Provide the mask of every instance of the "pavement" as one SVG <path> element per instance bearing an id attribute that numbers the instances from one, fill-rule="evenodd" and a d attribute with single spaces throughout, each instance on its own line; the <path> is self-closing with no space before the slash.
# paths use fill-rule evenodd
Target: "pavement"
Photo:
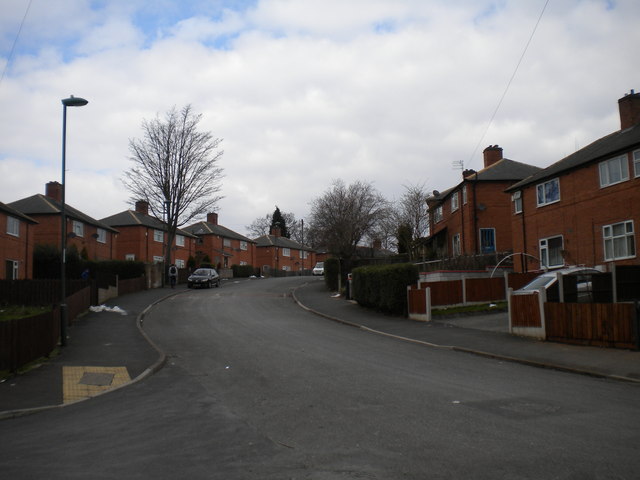
<path id="1" fill-rule="evenodd" d="M 107 302 L 105 311 L 89 312 L 68 327 L 68 342 L 58 355 L 22 374 L 14 376 L 0 382 L 0 420 L 38 412 L 45 409 L 60 408 L 139 381 L 159 370 L 164 364 L 166 357 L 145 334 L 142 325 L 146 313 L 165 299 L 187 289 L 179 286 L 176 290 L 165 288 L 144 291 L 119 297 Z M 428 323 L 414 321 L 401 317 L 385 315 L 360 306 L 327 290 L 323 281 L 315 280 L 293 291 L 293 298 L 300 307 L 328 319 L 374 334 L 382 335 L 431 348 L 445 349 L 534 366 L 593 376 L 613 380 L 640 384 L 640 351 L 572 345 L 542 341 L 509 334 L 506 313 L 441 318 Z"/>

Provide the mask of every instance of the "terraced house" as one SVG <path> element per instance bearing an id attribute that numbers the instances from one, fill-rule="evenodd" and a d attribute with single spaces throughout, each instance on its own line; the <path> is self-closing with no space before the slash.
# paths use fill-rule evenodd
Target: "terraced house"
<path id="1" fill-rule="evenodd" d="M 106 224 L 93 218 L 70 205 L 65 204 L 67 243 L 68 248 L 75 246 L 79 252 L 88 259 L 97 261 L 113 259 L 115 254 L 115 238 L 118 231 Z M 9 206 L 36 221 L 34 227 L 33 238 L 34 244 L 52 245 L 61 248 L 61 231 L 62 185 L 57 182 L 49 182 L 46 186 L 45 195 L 38 194 L 10 203 Z"/>
<path id="2" fill-rule="evenodd" d="M 506 189 L 511 196 L 511 218 L 514 251 L 525 253 L 513 264 L 517 271 L 583 264 L 609 270 L 612 264 L 638 264 L 636 230 L 640 221 L 640 94 L 633 91 L 618 100 L 621 128 Z"/>
<path id="3" fill-rule="evenodd" d="M 197 237 L 196 248 L 196 264 L 202 263 L 203 259 L 208 257 L 212 265 L 217 268 L 229 268 L 234 265 L 255 265 L 255 241 L 218 224 L 218 213 L 208 213 L 206 221 L 198 222 L 185 228 L 186 231 Z"/>
<path id="4" fill-rule="evenodd" d="M 6 280 L 27 279 L 32 278 L 33 268 L 34 227 L 37 223 L 36 221 L 7 205 L 0 202 L 0 225 L 5 227 L 0 232 L 0 260 L 4 266 L 0 270 L 0 279 Z"/>

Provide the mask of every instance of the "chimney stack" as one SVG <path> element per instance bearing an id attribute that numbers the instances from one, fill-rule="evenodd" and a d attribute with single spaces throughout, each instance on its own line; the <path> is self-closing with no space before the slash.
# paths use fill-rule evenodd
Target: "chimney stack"
<path id="1" fill-rule="evenodd" d="M 271 230 L 270 235 L 277 237 L 281 237 L 282 233 L 280 228 L 278 227 L 273 227 Z"/>
<path id="2" fill-rule="evenodd" d="M 148 215 L 149 203 L 143 200 L 140 200 L 136 202 L 135 207 L 135 211 L 138 213 L 145 214 L 143 215 Z"/>
<path id="3" fill-rule="evenodd" d="M 484 169 L 494 164 L 499 161 L 503 158 L 503 149 L 497 145 L 490 145 L 483 151 L 484 159 Z"/>
<path id="4" fill-rule="evenodd" d="M 212 224 L 214 225 L 218 225 L 218 214 L 213 212 L 212 212 L 207 214 L 207 222 Z"/>
<path id="5" fill-rule="evenodd" d="M 640 93 L 635 93 L 633 89 L 627 94 L 618 100 L 621 126 L 621 131 L 640 123 Z"/>
<path id="6" fill-rule="evenodd" d="M 56 181 L 52 181 L 47 183 L 45 193 L 46 196 L 52 198 L 60 203 L 62 200 L 62 185 Z"/>

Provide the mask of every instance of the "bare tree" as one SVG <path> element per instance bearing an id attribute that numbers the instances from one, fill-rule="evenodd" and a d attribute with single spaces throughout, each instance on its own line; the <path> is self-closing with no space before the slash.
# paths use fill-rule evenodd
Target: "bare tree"
<path id="1" fill-rule="evenodd" d="M 429 226 L 426 199 L 428 195 L 424 184 L 405 186 L 405 192 L 398 203 L 397 209 L 397 223 L 398 231 L 402 231 L 406 233 L 409 238 L 401 240 L 405 245 L 412 260 L 418 259 L 419 251 L 417 240 L 427 235 Z M 400 237 L 397 242 L 400 243 Z"/>
<path id="2" fill-rule="evenodd" d="M 132 201 L 148 201 L 150 213 L 155 217 L 167 223 L 168 245 L 172 245 L 178 227 L 185 224 L 197 216 L 213 211 L 216 204 L 222 197 L 218 193 L 221 188 L 222 169 L 217 165 L 223 153 L 218 147 L 222 140 L 213 137 L 211 133 L 197 130 L 202 115 L 194 113 L 191 106 L 187 105 L 178 112 L 174 106 L 162 119 L 158 117 L 150 121 L 143 120 L 142 127 L 144 134 L 143 139 L 130 139 L 129 146 L 133 167 L 124 174 L 123 182 L 132 195 Z M 165 263 L 171 263 L 171 249 L 167 248 L 165 255 Z"/>
<path id="3" fill-rule="evenodd" d="M 369 183 L 358 181 L 348 186 L 341 180 L 335 180 L 331 188 L 320 197 L 312 201 L 310 219 L 310 235 L 316 245 L 324 246 L 332 253 L 344 259 L 350 259 L 354 256 L 359 242 L 369 234 L 374 232 L 379 223 L 388 215 L 389 205 L 385 198 Z"/>

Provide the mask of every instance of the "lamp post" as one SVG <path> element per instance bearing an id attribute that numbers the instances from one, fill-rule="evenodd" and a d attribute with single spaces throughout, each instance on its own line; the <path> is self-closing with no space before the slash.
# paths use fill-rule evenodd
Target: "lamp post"
<path id="1" fill-rule="evenodd" d="M 66 225 L 65 188 L 66 154 L 66 114 L 67 107 L 78 107 L 86 105 L 89 102 L 83 98 L 71 96 L 61 100 L 63 107 L 62 151 L 61 203 L 61 281 L 60 322 L 61 346 L 66 346 L 67 342 L 67 316 L 66 293 L 66 242 L 67 238 Z"/>

